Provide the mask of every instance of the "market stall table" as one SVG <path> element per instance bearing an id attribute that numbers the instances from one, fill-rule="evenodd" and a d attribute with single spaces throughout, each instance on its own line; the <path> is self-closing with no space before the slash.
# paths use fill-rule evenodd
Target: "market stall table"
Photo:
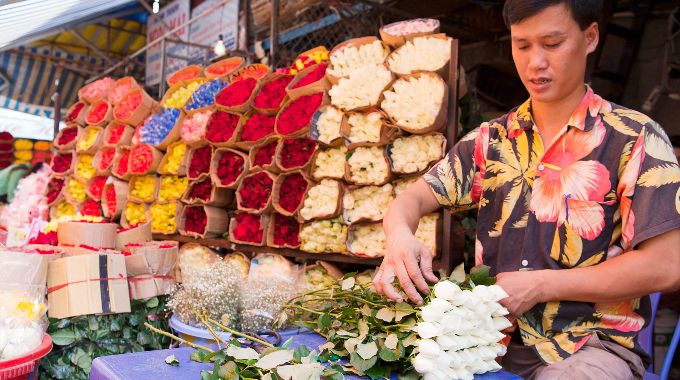
<path id="1" fill-rule="evenodd" d="M 189 355 L 195 349 L 187 347 L 180 348 L 107 356 L 98 358 L 93 361 L 90 374 L 90 380 L 131 380 L 172 379 L 200 379 L 200 370 L 212 370 L 212 364 L 200 363 L 190 360 Z M 293 337 L 291 349 L 303 344 L 309 347 L 317 347 L 326 341 L 320 336 L 313 333 L 302 333 Z M 476 375 L 475 379 L 486 380 L 513 380 L 522 378 L 505 371 Z M 170 355 L 174 355 L 180 364 L 176 367 L 165 364 L 165 358 Z M 347 379 L 361 379 L 356 376 L 346 376 Z"/>

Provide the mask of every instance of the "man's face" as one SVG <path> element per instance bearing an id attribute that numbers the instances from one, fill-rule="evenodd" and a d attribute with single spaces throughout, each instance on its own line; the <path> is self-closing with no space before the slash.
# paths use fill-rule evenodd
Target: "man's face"
<path id="1" fill-rule="evenodd" d="M 583 85 L 586 66 L 586 56 L 596 49 L 598 37 L 598 28 L 595 22 L 583 32 L 577 23 L 572 17 L 568 7 L 562 3 L 546 8 L 537 14 L 511 26 L 512 48 L 512 54 L 518 72 L 533 101 L 548 103 L 561 100 L 579 89 Z"/>

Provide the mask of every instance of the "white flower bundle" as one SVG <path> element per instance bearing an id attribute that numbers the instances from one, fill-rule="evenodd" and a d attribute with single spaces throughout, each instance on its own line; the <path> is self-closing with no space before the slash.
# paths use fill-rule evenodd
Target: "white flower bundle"
<path id="1" fill-rule="evenodd" d="M 427 379 L 473 379 L 474 374 L 480 374 L 501 369 L 495 358 L 505 354 L 507 348 L 499 342 L 505 337 L 501 331 L 512 325 L 505 316 L 509 312 L 497 302 L 508 296 L 498 285 L 487 286 L 477 285 L 471 290 L 462 290 L 451 280 L 442 280 L 434 286 L 434 297 L 421 309 L 422 322 L 418 323 L 415 329 L 419 337 L 418 354 L 412 361 L 415 369 Z"/>
<path id="2" fill-rule="evenodd" d="M 343 117 L 343 112 L 332 106 L 327 106 L 323 108 L 321 115 L 320 115 L 316 124 L 316 128 L 318 132 L 317 140 L 323 143 L 328 144 L 337 139 L 342 137 L 340 133 L 341 124 Z"/>
<path id="3" fill-rule="evenodd" d="M 387 90 L 383 94 L 385 98 L 380 107 L 395 121 L 398 126 L 400 126 L 415 130 L 425 129 L 434 123 L 442 107 L 446 93 L 446 86 L 443 80 L 437 75 L 433 73 L 421 73 L 420 75 L 404 77 L 395 81 L 391 89 Z"/>
<path id="4" fill-rule="evenodd" d="M 445 137 L 440 133 L 429 135 L 416 135 L 398 138 L 391 144 L 391 148 L 388 151 L 389 156 L 392 163 L 392 168 L 394 172 L 404 174 L 412 174 L 420 172 L 426 169 L 430 163 L 440 160 L 444 154 Z"/>
<path id="5" fill-rule="evenodd" d="M 338 252 L 342 253 L 347 251 L 346 244 L 348 231 L 348 227 L 342 223 L 341 218 L 337 218 L 314 221 L 303 225 L 300 234 L 301 245 L 300 248 L 302 251 L 314 253 L 333 253 Z"/>
<path id="6" fill-rule="evenodd" d="M 420 242 L 427 247 L 434 256 L 436 252 L 437 223 L 439 219 L 440 213 L 433 213 L 424 216 L 420 219 L 418 227 L 415 236 Z"/>
<path id="7" fill-rule="evenodd" d="M 368 65 L 375 65 L 382 64 L 386 58 L 387 54 L 382 44 L 378 39 L 371 43 L 358 46 L 349 46 L 333 52 L 329 57 L 331 64 L 326 73 L 338 78 L 348 76 L 361 67 Z"/>
<path id="8" fill-rule="evenodd" d="M 331 104 L 345 111 L 348 111 L 378 104 L 381 95 L 384 89 L 389 85 L 392 80 L 392 73 L 382 64 L 365 64 L 353 71 L 349 77 L 340 79 L 339 83 L 331 88 L 329 92 L 331 99 Z"/>
<path id="9" fill-rule="evenodd" d="M 376 143 L 380 141 L 382 122 L 382 116 L 380 112 L 375 111 L 368 113 L 353 113 L 349 115 L 347 122 L 348 122 L 349 130 L 348 139 L 350 143 L 357 143 L 361 142 Z"/>
<path id="10" fill-rule="evenodd" d="M 386 237 L 381 223 L 373 223 L 371 224 L 361 224 L 350 226 L 349 230 L 347 243 L 349 252 L 353 254 L 370 257 L 380 257 L 384 256 L 386 243 Z"/>
<path id="11" fill-rule="evenodd" d="M 378 221 L 382 220 L 390 205 L 394 199 L 393 186 L 389 183 L 382 186 L 371 186 L 361 187 L 348 191 L 343 198 L 343 214 L 345 223 L 350 224 L 362 220 Z"/>
<path id="12" fill-rule="evenodd" d="M 300 212 L 300 216 L 305 220 L 309 220 L 325 216 L 329 216 L 333 214 L 337 211 L 342 185 L 338 181 L 330 179 L 323 179 L 323 180 L 309 189 Z"/>
<path id="13" fill-rule="evenodd" d="M 389 165 L 385 157 L 383 148 L 377 147 L 359 147 L 353 151 L 352 155 L 347 161 L 349 167 L 348 180 L 354 184 L 363 185 L 378 185 L 382 184 L 389 178 L 390 174 Z"/>
<path id="14" fill-rule="evenodd" d="M 414 19 L 410 20 L 401 21 L 386 25 L 381 30 L 394 36 L 400 36 L 418 33 L 422 33 L 431 32 L 439 27 L 439 21 L 435 19 Z"/>
<path id="15" fill-rule="evenodd" d="M 439 38 L 431 36 L 422 36 L 406 42 L 406 44 L 395 51 L 389 56 L 387 61 L 389 69 L 396 73 L 402 75 L 410 74 L 416 71 L 437 71 L 446 65 L 450 58 L 451 48 L 451 38 Z"/>
<path id="16" fill-rule="evenodd" d="M 343 179 L 345 172 L 345 167 L 347 148 L 345 147 L 337 147 L 339 148 L 325 149 L 321 149 L 317 152 L 314 163 L 314 167 L 312 175 L 314 179 L 318 180 L 324 178 Z"/>

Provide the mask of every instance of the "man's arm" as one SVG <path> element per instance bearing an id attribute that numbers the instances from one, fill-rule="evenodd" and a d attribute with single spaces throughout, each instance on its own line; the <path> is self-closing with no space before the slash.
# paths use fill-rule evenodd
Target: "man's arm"
<path id="1" fill-rule="evenodd" d="M 574 301 L 600 303 L 625 301 L 655 292 L 668 292 L 680 289 L 680 229 L 675 229 L 642 242 L 636 250 L 627 252 L 594 266 L 561 270 L 543 270 L 523 272 L 510 272 L 498 274 L 497 282 L 510 296 L 500 302 L 514 315 L 520 315 L 538 303 L 553 301 Z"/>
<path id="2" fill-rule="evenodd" d="M 432 270 L 432 253 L 421 243 L 416 239 L 414 234 L 417 228 L 421 217 L 438 209 L 440 205 L 424 179 L 420 178 L 392 202 L 388 211 L 383 220 L 383 226 L 386 236 L 386 251 L 384 260 L 373 281 L 377 291 L 384 294 L 395 301 L 402 298 L 392 284 L 396 274 L 402 288 L 410 299 L 420 303 L 422 299 L 415 287 L 425 294 L 429 293 L 426 279 L 434 283 L 437 279 Z"/>

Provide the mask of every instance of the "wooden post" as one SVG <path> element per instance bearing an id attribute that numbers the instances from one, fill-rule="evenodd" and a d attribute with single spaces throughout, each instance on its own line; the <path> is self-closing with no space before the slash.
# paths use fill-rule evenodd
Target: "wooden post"
<path id="1" fill-rule="evenodd" d="M 276 70 L 276 63 L 278 51 L 279 33 L 279 0 L 272 0 L 271 2 L 272 6 L 271 19 L 270 48 L 270 60 L 269 64 L 273 71 Z"/>
<path id="2" fill-rule="evenodd" d="M 53 121 L 54 119 L 53 134 L 53 140 L 55 140 L 59 132 L 59 127 L 61 115 L 61 99 L 59 91 L 59 81 L 58 77 L 55 81 L 55 92 L 52 96 L 52 100 L 54 104 L 54 114 Z"/>

